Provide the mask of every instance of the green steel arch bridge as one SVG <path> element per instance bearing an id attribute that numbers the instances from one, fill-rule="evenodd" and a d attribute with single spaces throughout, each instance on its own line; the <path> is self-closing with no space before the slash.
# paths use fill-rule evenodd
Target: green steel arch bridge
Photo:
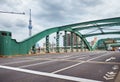
<path id="1" fill-rule="evenodd" d="M 67 52 L 67 44 L 66 46 L 67 40 L 66 41 L 67 36 L 67 32 L 70 32 L 71 34 L 71 50 L 72 52 L 74 47 L 73 44 L 73 34 L 74 34 L 81 39 L 81 45 L 82 47 L 82 43 L 84 43 L 85 44 L 87 49 L 90 51 L 95 50 L 95 44 L 94 46 L 90 46 L 90 44 L 87 40 L 86 38 L 89 37 L 101 35 L 106 35 L 110 34 L 119 35 L 120 33 L 120 27 L 119 29 L 120 23 L 120 17 L 116 17 L 114 18 L 110 18 L 106 19 L 96 20 L 84 22 L 72 24 L 56 27 L 48 29 L 36 34 L 36 35 L 30 37 L 24 40 L 25 41 L 18 42 L 14 39 L 11 38 L 11 32 L 4 31 L 0 31 L 0 55 L 6 55 L 4 56 L 11 55 L 18 55 L 18 54 L 20 55 L 29 54 L 29 51 L 32 49 L 30 48 L 36 44 L 36 42 L 37 42 L 44 38 L 46 38 L 46 53 L 47 53 L 51 52 L 49 50 L 49 35 L 53 33 L 56 33 L 56 52 L 60 53 L 59 42 L 60 44 L 59 39 L 59 35 L 60 31 L 64 31 L 65 36 L 64 37 L 64 51 Z M 76 44 L 76 49 L 81 48 L 81 47 L 78 47 L 78 40 L 75 41 L 77 41 Z M 81 32 L 84 31 L 89 31 L 91 32 L 83 33 Z M 96 44 L 98 43 L 97 41 Z"/>

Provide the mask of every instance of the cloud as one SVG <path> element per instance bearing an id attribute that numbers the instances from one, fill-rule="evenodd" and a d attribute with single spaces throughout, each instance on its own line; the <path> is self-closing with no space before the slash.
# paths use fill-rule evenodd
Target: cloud
<path id="1" fill-rule="evenodd" d="M 5 11 L 25 12 L 27 14 L 24 16 L 20 15 L 16 15 L 4 14 L 0 13 L 0 30 L 7 30 L 13 32 L 14 39 L 15 38 L 21 40 L 24 38 L 26 38 L 29 36 L 25 36 L 23 35 L 28 35 L 28 29 L 29 13 L 29 9 L 32 9 L 32 16 L 33 34 L 34 34 L 49 28 L 64 25 L 69 24 L 86 21 L 98 19 L 107 18 L 113 17 L 120 16 L 120 10 L 119 12 L 120 7 L 119 5 L 120 1 L 118 0 L 51 0 L 53 1 L 47 0 L 0 0 L 0 10 Z M 18 36 L 20 37 L 17 37 Z"/>
<path id="2" fill-rule="evenodd" d="M 21 19 L 17 19 L 19 20 L 16 20 L 15 25 L 18 27 L 24 28 L 29 26 L 26 25 L 29 24 L 25 21 Z"/>

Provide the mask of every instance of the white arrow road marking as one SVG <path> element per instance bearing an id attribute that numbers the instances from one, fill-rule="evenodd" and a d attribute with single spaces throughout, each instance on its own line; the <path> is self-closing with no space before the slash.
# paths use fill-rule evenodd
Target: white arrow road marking
<path id="1" fill-rule="evenodd" d="M 116 75 L 111 74 L 113 75 L 105 74 L 107 77 L 114 77 Z"/>
<path id="2" fill-rule="evenodd" d="M 112 77 L 109 77 L 109 78 L 105 76 L 102 77 L 107 80 L 111 80 L 115 78 Z"/>
<path id="3" fill-rule="evenodd" d="M 113 72 L 107 72 L 107 74 L 105 74 L 105 76 L 102 77 L 107 80 L 111 80 L 115 78 L 113 77 L 115 77 L 117 73 L 116 73 L 112 71 Z"/>
<path id="4" fill-rule="evenodd" d="M 112 72 L 106 72 L 109 74 L 116 74 L 118 73 Z"/>
<path id="5" fill-rule="evenodd" d="M 117 65 L 115 65 L 111 68 L 114 70 L 120 69 L 119 68 L 119 66 Z"/>
<path id="6" fill-rule="evenodd" d="M 107 62 L 111 60 L 116 59 L 116 57 L 111 57 L 105 60 Z"/>

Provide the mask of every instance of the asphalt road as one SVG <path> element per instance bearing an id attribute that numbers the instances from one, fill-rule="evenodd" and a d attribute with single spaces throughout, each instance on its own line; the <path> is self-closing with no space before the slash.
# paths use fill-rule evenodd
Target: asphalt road
<path id="1" fill-rule="evenodd" d="M 25 56 L 6 58 L 0 58 L 0 82 L 115 82 L 118 77 L 120 69 L 120 52 L 115 52 L 109 51 L 111 52 L 103 51 L 96 51 L 94 52 L 78 52 L 62 54 L 51 54 L 32 56 Z M 120 82 L 120 81 L 118 81 L 116 82 Z"/>

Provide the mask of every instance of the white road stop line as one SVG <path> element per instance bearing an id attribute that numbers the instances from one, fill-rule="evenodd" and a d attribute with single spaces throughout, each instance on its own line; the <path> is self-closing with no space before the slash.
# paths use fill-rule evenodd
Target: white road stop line
<path id="1" fill-rule="evenodd" d="M 103 82 L 101 81 L 92 80 L 88 79 L 82 78 L 70 76 L 62 75 L 50 73 L 37 71 L 25 69 L 17 68 L 16 67 L 4 66 L 0 65 L 0 68 L 5 69 L 7 69 L 21 72 L 32 74 L 44 76 L 55 78 L 61 79 L 74 81 L 79 82 Z"/>

